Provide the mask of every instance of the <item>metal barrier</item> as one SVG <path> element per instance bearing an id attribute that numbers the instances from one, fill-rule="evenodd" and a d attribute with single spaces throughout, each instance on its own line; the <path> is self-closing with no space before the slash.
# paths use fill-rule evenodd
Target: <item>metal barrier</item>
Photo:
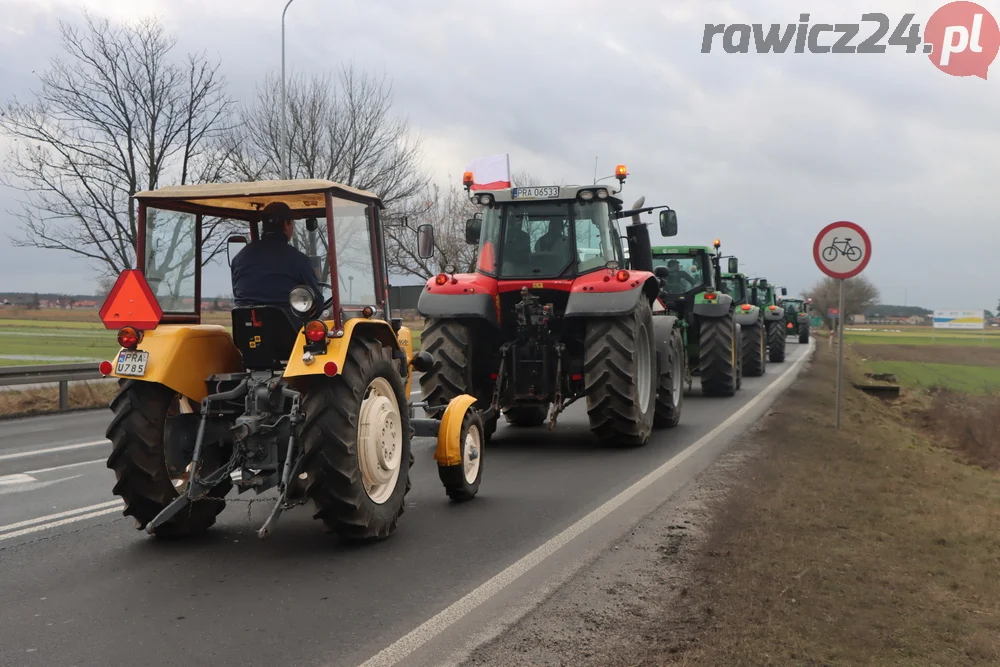
<path id="1" fill-rule="evenodd" d="M 68 383 L 72 381 L 82 381 L 102 379 L 98 362 L 69 364 L 51 364 L 32 366 L 16 366 L 0 367 L 0 386 L 13 386 L 58 383 L 59 389 L 59 409 L 63 411 L 68 410 Z"/>

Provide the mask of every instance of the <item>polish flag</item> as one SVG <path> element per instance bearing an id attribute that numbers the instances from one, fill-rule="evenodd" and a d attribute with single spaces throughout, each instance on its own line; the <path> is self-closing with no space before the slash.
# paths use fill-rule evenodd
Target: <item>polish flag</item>
<path id="1" fill-rule="evenodd" d="M 480 190 L 506 189 L 511 187 L 510 162 L 508 153 L 473 160 L 465 170 L 473 174 L 474 183 L 470 189 L 474 191 Z"/>

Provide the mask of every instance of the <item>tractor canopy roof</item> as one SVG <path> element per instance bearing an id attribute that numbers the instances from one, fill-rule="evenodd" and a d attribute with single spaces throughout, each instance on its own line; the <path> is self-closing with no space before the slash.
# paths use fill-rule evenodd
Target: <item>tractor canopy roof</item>
<path id="1" fill-rule="evenodd" d="M 379 195 L 324 179 L 299 179 L 172 186 L 137 193 L 134 197 L 146 205 L 165 210 L 174 210 L 220 217 L 248 220 L 256 220 L 264 207 L 273 202 L 282 202 L 288 205 L 296 218 L 315 216 L 322 217 L 325 213 L 325 194 L 331 193 L 334 207 L 372 204 L 381 209 L 385 207 Z"/>
<path id="2" fill-rule="evenodd" d="M 700 252 L 704 252 L 709 255 L 713 255 L 717 254 L 717 250 L 713 247 L 705 246 L 656 246 L 651 249 L 654 256 L 661 255 L 684 254 L 696 254 Z"/>
<path id="3" fill-rule="evenodd" d="M 593 192 L 594 200 L 604 200 L 622 205 L 622 199 L 616 196 L 614 191 L 606 186 L 596 185 L 568 185 L 564 186 L 527 186 L 493 190 L 489 189 L 475 190 L 472 193 L 477 199 L 483 195 L 488 195 L 497 203 L 506 203 L 527 201 L 532 202 L 554 200 L 577 200 L 581 192 L 588 191 Z"/>

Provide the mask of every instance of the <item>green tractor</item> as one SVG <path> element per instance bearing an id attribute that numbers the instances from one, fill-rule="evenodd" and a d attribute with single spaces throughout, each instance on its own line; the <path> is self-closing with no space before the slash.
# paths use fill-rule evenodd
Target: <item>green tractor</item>
<path id="1" fill-rule="evenodd" d="M 786 335 L 797 335 L 799 344 L 808 344 L 810 336 L 810 318 L 809 314 L 810 304 L 808 301 L 801 299 L 782 299 L 781 304 L 785 307 Z"/>
<path id="2" fill-rule="evenodd" d="M 757 278 L 750 281 L 751 302 L 755 303 L 762 311 L 767 333 L 769 361 L 779 363 L 785 360 L 786 341 L 785 310 L 777 301 L 776 287 L 771 284 L 764 278 Z M 787 288 L 780 287 L 782 297 L 787 294 Z"/>
<path id="3" fill-rule="evenodd" d="M 738 272 L 722 273 L 723 286 L 733 298 L 736 307 L 735 318 L 741 329 L 741 356 L 745 375 L 749 377 L 758 377 L 764 375 L 768 358 L 768 337 L 762 310 L 753 300 L 748 278 L 745 274 Z M 737 259 L 731 257 L 731 262 Z"/>
<path id="4" fill-rule="evenodd" d="M 676 316 L 682 324 L 683 339 L 688 358 L 688 372 L 685 377 L 689 390 L 693 383 L 693 375 L 699 375 L 703 393 L 708 396 L 732 396 L 741 388 L 743 367 L 742 356 L 739 352 L 741 331 L 736 319 L 736 306 L 732 296 L 726 292 L 720 267 L 720 241 L 716 239 L 713 247 L 695 246 L 664 246 L 652 248 L 654 271 L 660 283 L 660 300 L 669 313 Z M 730 273 L 739 270 L 736 258 L 729 258 Z"/>

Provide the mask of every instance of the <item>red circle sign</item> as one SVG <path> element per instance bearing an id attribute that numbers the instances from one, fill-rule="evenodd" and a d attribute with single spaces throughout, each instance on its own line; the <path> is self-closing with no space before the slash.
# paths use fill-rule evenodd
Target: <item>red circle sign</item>
<path id="1" fill-rule="evenodd" d="M 871 242 L 867 233 L 858 225 L 852 222 L 838 221 L 826 226 L 815 238 L 813 250 L 814 260 L 822 272 L 836 279 L 848 279 L 860 274 L 868 265 L 871 255 Z"/>

